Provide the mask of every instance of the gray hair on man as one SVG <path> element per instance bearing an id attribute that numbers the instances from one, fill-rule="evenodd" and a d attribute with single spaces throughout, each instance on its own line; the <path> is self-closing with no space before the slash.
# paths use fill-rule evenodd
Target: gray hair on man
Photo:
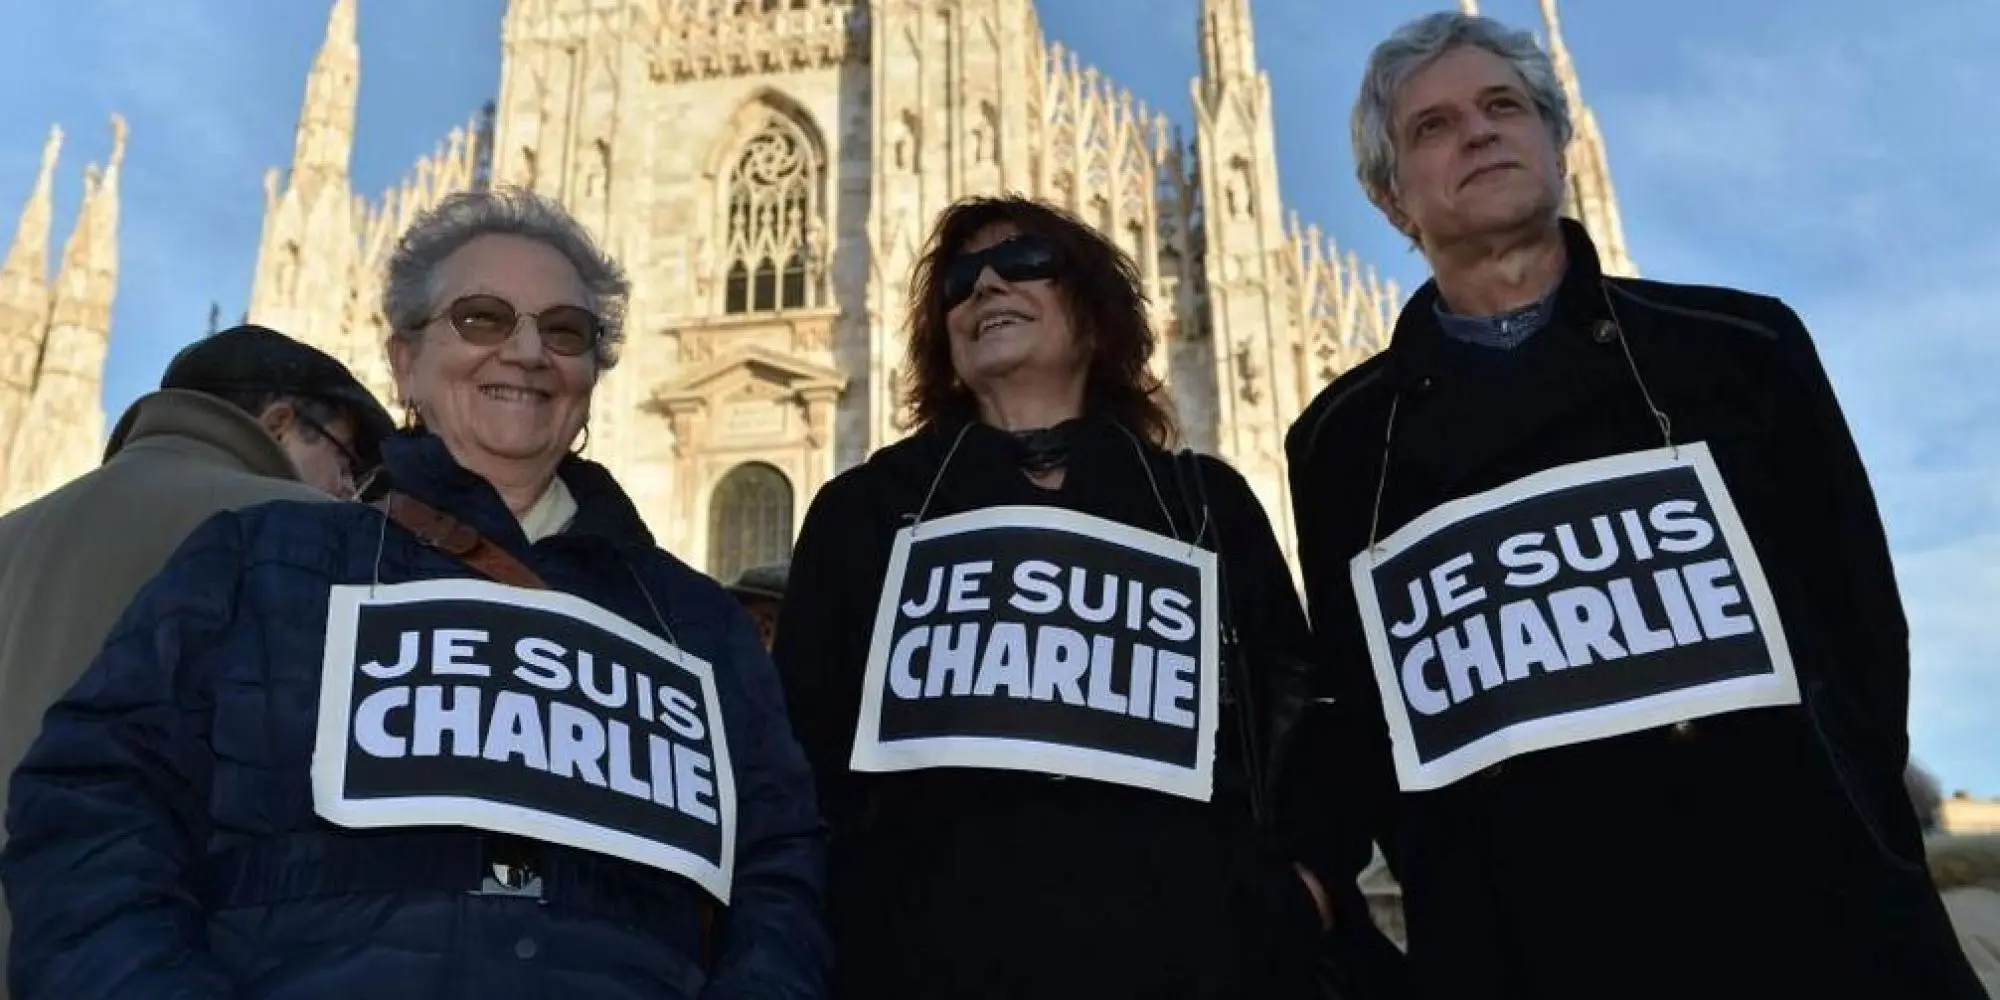
<path id="1" fill-rule="evenodd" d="M 1362 85 L 1351 114 L 1351 138 L 1358 179 L 1370 201 L 1381 207 L 1395 193 L 1397 156 L 1393 135 L 1393 115 L 1398 94 L 1411 77 L 1449 51 L 1464 45 L 1481 48 L 1508 62 L 1523 79 L 1530 98 L 1549 129 L 1560 160 L 1574 133 L 1570 107 L 1550 59 L 1530 32 L 1509 28 L 1496 20 L 1457 11 L 1436 12 L 1406 23 L 1373 49 L 1365 67 Z"/>
<path id="2" fill-rule="evenodd" d="M 474 239 L 487 235 L 514 235 L 544 244 L 562 254 L 576 270 L 593 301 L 588 304 L 605 326 L 594 353 L 601 370 L 616 365 L 623 340 L 623 320 L 631 289 L 621 267 L 557 201 L 516 186 L 453 193 L 418 216 L 398 242 L 387 265 L 382 307 L 395 337 L 415 341 L 441 305 L 435 301 L 442 262 Z"/>

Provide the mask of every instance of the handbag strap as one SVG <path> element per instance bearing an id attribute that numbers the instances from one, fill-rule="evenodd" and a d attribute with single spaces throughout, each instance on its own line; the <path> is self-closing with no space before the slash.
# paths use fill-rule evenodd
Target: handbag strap
<path id="1" fill-rule="evenodd" d="M 1194 544 L 1200 544 L 1203 535 L 1213 536 L 1210 547 L 1215 554 L 1218 588 L 1221 606 L 1218 611 L 1221 682 L 1233 705 L 1253 821 L 1261 828 L 1269 815 L 1264 785 L 1266 768 L 1262 753 L 1254 679 L 1248 676 L 1226 565 L 1221 527 L 1215 523 L 1199 455 L 1190 448 L 1169 455 L 1182 499 L 1188 512 Z"/>
<path id="2" fill-rule="evenodd" d="M 456 558 L 471 568 L 499 583 L 530 589 L 550 589 L 538 574 L 500 546 L 481 534 L 469 524 L 399 491 L 390 491 L 382 503 L 389 517 L 414 534 L 422 544 Z"/>
<path id="3" fill-rule="evenodd" d="M 399 491 L 390 491 L 379 504 L 394 521 L 414 534 L 423 545 L 452 556 L 496 582 L 528 589 L 550 589 L 539 574 L 465 522 Z M 703 898 L 700 907 L 700 940 L 698 946 L 704 966 L 712 971 L 718 958 L 717 907 L 712 899 Z"/>

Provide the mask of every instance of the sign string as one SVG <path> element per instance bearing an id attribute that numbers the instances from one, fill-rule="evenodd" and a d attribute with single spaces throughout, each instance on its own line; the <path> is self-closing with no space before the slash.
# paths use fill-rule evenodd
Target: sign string
<path id="1" fill-rule="evenodd" d="M 1382 460 L 1373 502 L 1369 538 L 1369 552 L 1379 557 L 1380 524 L 1392 449 L 1392 445 L 1401 396 L 1400 389 L 1392 398 L 1383 438 Z"/>
<path id="2" fill-rule="evenodd" d="M 1137 437 L 1121 423 L 1114 424 L 1130 441 L 1140 465 L 1146 475 L 1150 487 L 1165 521 L 1170 535 L 1177 541 L 1182 541 L 1179 531 L 1161 491 L 1154 473 L 1144 451 Z M 1199 538 L 1198 534 L 1188 540 L 1190 545 L 1190 555 L 1194 550 Z M 1207 512 L 1204 506 L 1204 528 Z"/>
<path id="3" fill-rule="evenodd" d="M 1661 431 L 1665 447 L 1673 458 L 1679 459 L 1678 447 L 1673 437 L 1671 419 L 1656 403 L 1635 359 L 1616 309 L 1611 300 L 1605 280 L 1600 279 L 1599 286 L 1600 295 L 1610 316 L 1611 334 L 1617 341 L 1646 406 Z"/>
<path id="4" fill-rule="evenodd" d="M 371 599 L 377 596 L 376 592 L 381 585 L 381 570 L 386 542 L 386 529 L 390 519 L 386 509 L 378 508 L 380 515 L 378 526 L 378 537 L 372 567 L 372 574 L 369 594 Z"/>
<path id="5" fill-rule="evenodd" d="M 1612 302 L 1605 281 L 1600 279 L 1599 294 L 1610 317 L 1608 321 L 1610 338 L 1615 339 L 1647 409 L 1661 432 L 1664 447 L 1676 461 L 1680 456 L 1670 416 L 1659 407 L 1637 363 L 1615 306 Z M 1398 410 L 1402 394 L 1400 390 L 1392 399 L 1383 441 L 1382 463 L 1372 507 L 1368 551 L 1379 556 L 1381 517 Z"/>
<path id="6" fill-rule="evenodd" d="M 620 558 L 662 630 L 665 641 L 676 649 L 683 649 L 652 593 L 631 560 Z"/>
<path id="7" fill-rule="evenodd" d="M 904 515 L 910 522 L 913 540 L 918 537 L 918 528 L 922 525 L 946 472 L 972 425 L 970 421 L 961 427 L 935 473 L 918 511 L 913 514 Z M 1121 423 L 1113 424 L 1126 436 L 1145 475 L 1157 505 L 1165 520 L 1168 532 L 1177 541 L 1183 541 L 1178 526 L 1174 520 L 1143 447 L 1136 436 Z M 1191 548 L 1197 544 L 1202 532 L 1198 531 L 1189 541 Z M 1206 528 L 1208 512 L 1204 506 L 1202 529 Z"/>
<path id="8" fill-rule="evenodd" d="M 904 515 L 911 521 L 911 537 L 914 541 L 918 536 L 918 531 L 942 481 L 946 471 L 972 425 L 970 421 L 962 426 L 940 464 L 936 472 L 917 513 Z"/>

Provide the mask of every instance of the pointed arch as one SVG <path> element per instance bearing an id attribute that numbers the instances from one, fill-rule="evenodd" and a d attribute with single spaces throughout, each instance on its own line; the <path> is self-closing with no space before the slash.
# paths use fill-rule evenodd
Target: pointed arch
<path id="1" fill-rule="evenodd" d="M 828 171 L 825 141 L 812 118 L 796 100 L 766 87 L 744 104 L 732 118 L 713 154 L 710 171 L 716 201 L 715 230 L 725 273 L 747 275 L 747 288 L 726 287 L 721 305 L 724 313 L 784 311 L 820 307 L 826 299 L 825 275 L 829 252 Z"/>

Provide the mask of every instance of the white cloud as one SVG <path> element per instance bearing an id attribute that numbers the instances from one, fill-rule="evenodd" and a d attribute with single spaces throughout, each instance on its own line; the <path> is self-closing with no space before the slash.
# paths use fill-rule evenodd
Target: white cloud
<path id="1" fill-rule="evenodd" d="M 1641 232 L 1642 257 L 1676 266 L 1662 277 L 1744 284 L 1785 297 L 1809 322 L 1870 470 L 1890 533 L 1913 635 L 1912 741 L 1948 784 L 2000 793 L 2000 542 L 2000 343 L 1991 318 L 2000 315 L 2000 234 L 1992 231 L 1991 177 L 2000 176 L 2000 146 L 1983 138 L 1986 95 L 2000 88 L 2000 68 L 1989 55 L 2000 43 L 2000 27 L 1962 0 L 1883 19 L 1870 12 L 1863 32 L 1833 16 L 1773 39 L 1737 40 L 1684 54 L 1681 79 L 1610 97 L 1599 113 L 1611 135 L 1630 231 Z"/>

